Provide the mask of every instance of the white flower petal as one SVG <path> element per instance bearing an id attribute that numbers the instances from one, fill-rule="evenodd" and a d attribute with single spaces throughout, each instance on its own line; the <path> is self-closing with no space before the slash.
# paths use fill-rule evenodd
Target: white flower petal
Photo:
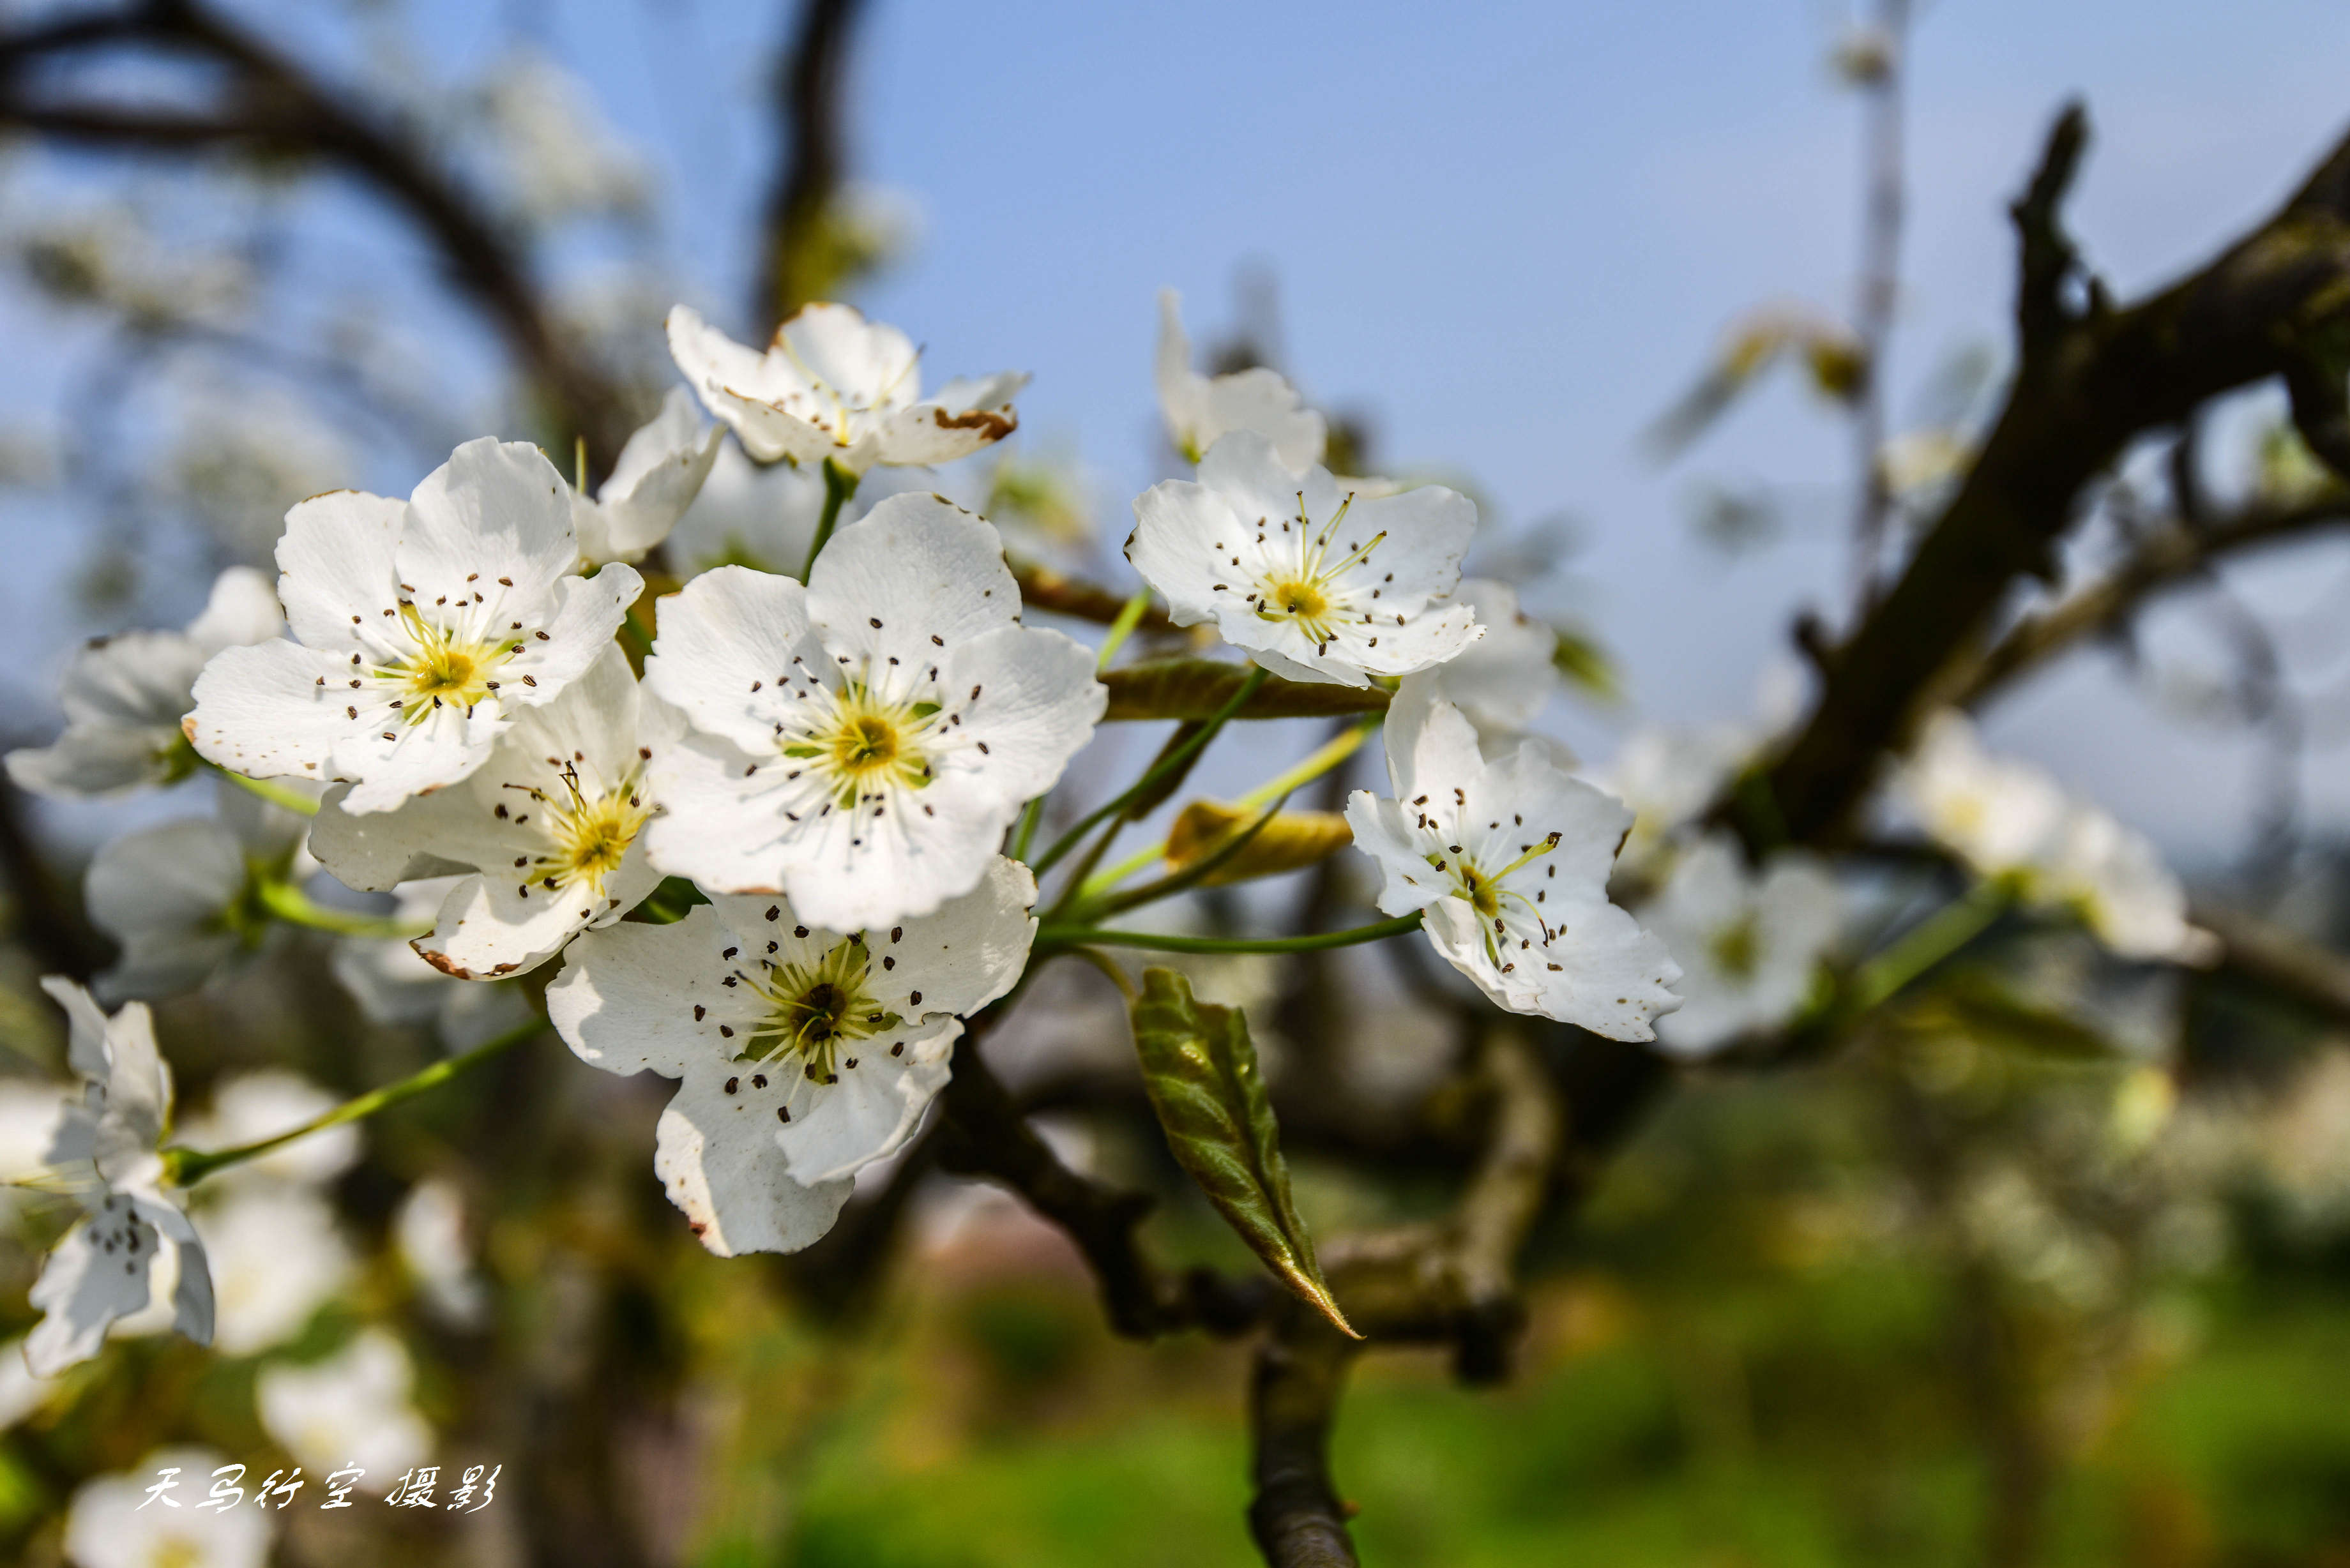
<path id="1" fill-rule="evenodd" d="M 659 634 L 646 665 L 645 682 L 661 699 L 681 711 L 695 728 L 723 738 L 744 749 L 766 750 L 788 700 L 783 688 L 797 670 L 823 668 L 826 658 L 808 615 L 806 588 L 791 578 L 724 566 L 702 575 L 662 603 Z"/>
<path id="2" fill-rule="evenodd" d="M 244 846 L 234 833 L 219 822 L 198 819 L 166 824 L 116 838 L 98 851 L 84 877 L 84 894 L 91 920 L 121 946 L 121 959 L 95 981 L 95 990 L 107 1002 L 165 997 L 197 987 L 236 950 L 240 940 L 229 924 L 229 911 L 245 891 L 249 874 Z"/>
<path id="3" fill-rule="evenodd" d="M 746 1135 L 741 1124 L 760 1122 L 763 1108 L 741 1096 L 728 1097 L 710 1084 L 689 1080 L 659 1118 L 655 1173 L 705 1247 L 721 1257 L 756 1251 L 790 1252 L 807 1247 L 828 1231 L 856 1186 L 852 1178 L 806 1186 L 788 1176 L 772 1139 Z"/>
<path id="4" fill-rule="evenodd" d="M 723 428 L 704 425 L 696 411 L 693 396 L 683 388 L 672 388 L 666 396 L 659 415 L 631 434 L 594 501 L 573 497 L 574 521 L 580 557 L 592 562 L 637 561 L 665 539 L 695 500 L 717 457 Z"/>
<path id="5" fill-rule="evenodd" d="M 1213 447 L 1220 436 L 1233 431 L 1251 431 L 1268 438 L 1284 466 L 1300 472 L 1322 461 L 1327 434 L 1322 415 L 1303 406 L 1299 394 L 1282 376 L 1267 368 L 1256 367 L 1211 379 L 1191 369 L 1191 346 L 1181 323 L 1179 295 L 1170 288 L 1159 293 L 1160 328 L 1154 359 L 1154 380 L 1170 437 L 1179 451 L 1192 461 Z"/>
<path id="6" fill-rule="evenodd" d="M 762 462 L 822 462 L 835 447 L 831 433 L 809 421 L 818 411 L 815 389 L 783 354 L 760 354 L 706 324 L 698 313 L 681 305 L 671 308 L 665 328 L 672 358 L 707 410 L 732 428 L 746 452 Z"/>
<path id="7" fill-rule="evenodd" d="M 113 1323 L 146 1310 L 153 1297 L 157 1262 L 169 1252 L 176 1259 L 175 1327 L 196 1344 L 209 1343 L 213 1330 L 210 1279 L 204 1253 L 184 1215 L 168 1202 L 123 1193 L 108 1193 L 71 1229 L 52 1251 L 30 1293 L 30 1303 L 46 1314 L 24 1342 L 26 1364 L 36 1376 L 50 1376 L 97 1354 Z"/>
<path id="8" fill-rule="evenodd" d="M 969 779 L 993 792 L 999 805 L 1014 808 L 1055 784 L 1070 759 L 1088 742 L 1107 706 L 1107 690 L 1096 679 L 1094 653 L 1058 631 L 1021 627 L 1001 628 L 951 647 L 941 663 L 940 687 L 961 697 L 955 747 L 945 753 L 941 776 Z"/>
<path id="9" fill-rule="evenodd" d="M 267 576 L 251 567 L 239 566 L 226 568 L 216 578 L 203 611 L 186 628 L 185 635 L 205 659 L 224 647 L 255 644 L 283 634 L 285 622 L 275 587 Z"/>
<path id="10" fill-rule="evenodd" d="M 409 507 L 403 501 L 342 490 L 310 498 L 291 508 L 275 555 L 281 572 L 278 588 L 291 635 L 307 647 L 328 652 L 374 651 L 381 623 L 396 619 L 399 597 L 396 551 Z"/>
<path id="11" fill-rule="evenodd" d="M 815 566 L 806 589 L 806 608 L 828 652 L 876 669 L 876 681 L 887 679 L 890 660 L 910 678 L 962 640 L 1013 623 L 1021 610 L 1018 586 L 1003 559 L 1001 540 L 992 524 L 935 495 L 905 494 L 889 497 L 856 524 L 838 531 Z"/>
<path id="12" fill-rule="evenodd" d="M 956 379 L 941 388 L 935 395 L 890 416 L 880 429 L 874 445 L 874 461 L 895 465 L 932 466 L 954 461 L 1003 439 L 1016 430 L 1018 421 L 1013 400 L 1031 379 L 1024 373 L 1004 372 L 982 379 Z"/>
<path id="13" fill-rule="evenodd" d="M 394 549 L 398 585 L 420 607 L 452 607 L 482 594 L 486 607 L 494 597 L 519 611 L 527 627 L 538 618 L 531 614 L 576 568 L 579 554 L 571 524 L 570 488 L 537 446 L 483 437 L 464 443 L 417 486 Z"/>
<path id="14" fill-rule="evenodd" d="M 722 983 L 726 970 L 716 955 L 728 943 L 724 926 L 713 910 L 700 907 L 671 925 L 624 924 L 589 934 L 567 949 L 564 969 L 546 992 L 549 1019 L 581 1060 L 623 1076 L 649 1069 L 674 1078 L 685 1075 L 691 1064 L 726 1055 L 715 1031 L 722 1021 L 748 1013 L 748 1002 Z"/>
<path id="15" fill-rule="evenodd" d="M 194 681 L 195 710 L 186 720 L 186 733 L 200 755 L 224 768 L 253 777 L 296 776 L 328 780 L 338 776 L 338 762 L 360 754 L 352 732 L 358 723 L 393 723 L 397 711 L 380 692 L 341 687 L 345 659 L 284 639 L 224 649 Z"/>

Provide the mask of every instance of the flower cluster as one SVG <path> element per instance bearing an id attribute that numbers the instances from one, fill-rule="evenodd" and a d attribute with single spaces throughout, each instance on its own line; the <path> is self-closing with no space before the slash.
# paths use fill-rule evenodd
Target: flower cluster
<path id="1" fill-rule="evenodd" d="M 1988 753 L 1965 717 L 1945 711 L 1930 719 L 1898 777 L 1900 794 L 1927 834 L 1980 877 L 2008 881 L 2029 902 L 2074 913 L 2116 957 L 2200 965 L 2215 955 L 2214 939 L 2189 922 L 2186 894 L 2150 842 L 2095 805 L 2069 796 L 2053 777 L 2033 764 Z"/>
<path id="2" fill-rule="evenodd" d="M 969 1019 L 1019 987 L 1035 951 L 1152 940 L 1099 925 L 1103 910 L 1304 864 L 1351 842 L 1377 865 L 1381 923 L 1335 935 L 1365 941 L 1413 928 L 1495 1005 L 1692 1057 L 1772 1033 L 1822 1002 L 1844 927 L 1842 892 L 1823 864 L 1789 850 L 1752 862 L 1737 840 L 1699 829 L 1752 742 L 1627 745 L 1616 794 L 1575 775 L 1563 748 L 1527 731 L 1557 685 L 1557 641 L 1505 582 L 1461 576 L 1478 513 L 1454 490 L 1330 472 L 1322 420 L 1272 370 L 1197 375 L 1170 296 L 1156 369 L 1169 434 L 1193 471 L 1139 495 L 1125 554 L 1144 585 L 1099 649 L 1024 622 L 1023 590 L 993 523 L 886 469 L 919 469 L 975 452 L 1014 430 L 1017 374 L 951 383 L 925 398 L 911 342 L 841 305 L 809 306 L 754 351 L 677 306 L 668 340 L 683 378 L 591 497 L 529 444 L 470 441 L 402 500 L 341 491 L 287 513 L 276 585 L 232 570 L 187 632 L 135 634 L 86 649 L 68 673 L 63 738 L 8 760 L 17 782 L 53 794 L 101 794 L 215 769 L 220 815 L 137 830 L 99 852 L 87 879 L 92 916 L 123 948 L 98 985 L 108 999 L 160 997 L 208 982 L 290 923 L 338 936 L 332 968 L 375 1019 L 434 1023 L 470 1061 L 538 1027 L 516 978 L 561 961 L 543 992 L 546 1019 L 585 1063 L 679 1081 L 655 1136 L 654 1168 L 705 1246 L 719 1254 L 803 1248 L 830 1228 L 861 1171 L 907 1145 L 948 1080 Z M 307 1162 L 267 1150 L 280 1133 L 341 1119 L 314 1089 L 265 1076 L 223 1085 L 193 1149 L 161 1149 L 172 1085 L 139 1001 L 114 1015 L 61 980 L 84 1099 L 33 1104 L 15 1141 L 84 1209 L 34 1293 L 47 1315 L 26 1346 L 36 1371 L 90 1355 L 111 1327 L 158 1314 L 236 1355 L 286 1344 L 353 1272 L 319 1189 L 353 1147 L 313 1137 Z M 1991 762 L 1946 718 L 1903 775 L 1927 825 L 1975 869 L 2081 913 L 2120 952 L 2179 956 L 2192 945 L 2180 898 L 2142 842 L 2029 771 Z M 1157 780 L 1181 767 L 1270 682 L 1289 700 L 1381 705 L 1388 785 L 1248 842 L 1270 819 L 1197 802 L 1162 885 L 1106 897 L 1126 872 L 1087 876 Z M 1222 711 L 1187 725 L 1140 782 L 1032 854 L 1057 784 L 1108 711 L 1107 667 L 1156 595 L 1174 626 L 1212 629 L 1239 658 Z M 398 1345 L 369 1331 L 328 1362 L 264 1371 L 262 1413 L 296 1456 L 340 1455 L 359 1416 L 390 1434 L 370 1449 L 387 1472 L 422 1453 Z M 480 1307 L 449 1191 L 422 1188 L 399 1226 L 414 1274 L 452 1323 Z M 1038 879 L 1107 823 L 1038 919 Z M 1347 754 L 1344 738 L 1263 790 L 1260 805 Z M 189 1217 L 172 1182 L 234 1168 Z M 643 606 L 637 561 L 678 589 Z M 1612 901 L 1620 874 L 1642 917 Z"/>

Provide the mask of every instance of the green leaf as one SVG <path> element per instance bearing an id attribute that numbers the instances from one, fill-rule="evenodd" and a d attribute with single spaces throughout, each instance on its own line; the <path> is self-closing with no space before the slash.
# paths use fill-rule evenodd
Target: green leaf
<path id="1" fill-rule="evenodd" d="M 1149 660 L 1106 671 L 1099 678 L 1110 693 L 1105 721 L 1203 720 L 1213 717 L 1251 672 L 1247 665 L 1198 659 Z M 1292 681 L 1274 676 L 1234 716 L 1245 720 L 1339 715 L 1386 711 L 1390 694 L 1381 689 Z"/>
<path id="2" fill-rule="evenodd" d="M 1142 992 L 1132 1007 L 1132 1020 L 1145 1086 L 1174 1156 L 1234 1231 L 1283 1282 L 1347 1334 L 1354 1335 L 1322 1276 L 1310 1239 L 1292 1202 L 1287 1168 L 1278 1147 L 1278 1127 L 1241 1011 L 1195 1001 L 1184 978 L 1170 970 L 1153 969 L 1145 971 Z"/>
<path id="3" fill-rule="evenodd" d="M 1932 1000 L 1933 1009 L 1946 1015 L 1951 1026 L 1981 1043 L 2028 1054 L 2065 1060 L 2112 1060 L 2119 1054 L 2115 1043 L 2090 1024 L 2064 1012 L 2019 997 L 1988 974 L 1956 975 Z"/>
<path id="4" fill-rule="evenodd" d="M 1592 698 L 1611 702 L 1621 699 L 1622 689 L 1612 658 L 1595 638 L 1579 629 L 1557 626 L 1552 661 L 1558 673 Z"/>
<path id="5" fill-rule="evenodd" d="M 689 879 L 677 877 L 665 877 L 624 919 L 644 923 L 670 924 L 683 919 L 694 906 L 709 902 L 707 897 Z"/>

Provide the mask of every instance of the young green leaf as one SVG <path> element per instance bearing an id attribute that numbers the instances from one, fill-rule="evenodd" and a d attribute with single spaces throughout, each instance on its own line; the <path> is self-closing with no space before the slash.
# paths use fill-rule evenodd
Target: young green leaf
<path id="1" fill-rule="evenodd" d="M 1318 1269 L 1310 1238 L 1292 1202 L 1287 1169 L 1278 1147 L 1278 1127 L 1241 1011 L 1195 1001 L 1184 978 L 1166 969 L 1150 969 L 1132 1009 L 1132 1021 L 1146 1088 L 1174 1156 L 1234 1230 L 1277 1276 L 1345 1333 L 1354 1335 Z"/>

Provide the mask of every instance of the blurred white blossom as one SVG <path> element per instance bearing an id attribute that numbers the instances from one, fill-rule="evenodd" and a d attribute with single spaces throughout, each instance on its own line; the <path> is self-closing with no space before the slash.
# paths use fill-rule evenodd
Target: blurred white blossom
<path id="1" fill-rule="evenodd" d="M 1947 710 L 1931 718 L 1897 777 L 1903 796 L 1927 833 L 1985 878 L 2009 878 L 2030 902 L 2073 911 L 2121 958 L 2205 963 L 2217 952 L 2214 939 L 2188 922 L 2186 893 L 2148 841 L 2092 804 L 2069 797 L 2054 780 L 2032 763 L 1989 754 L 1964 717 Z"/>
<path id="2" fill-rule="evenodd" d="M 1674 1056 L 1697 1057 L 1729 1044 L 1742 1035 L 1774 1029 L 1794 1016 L 1812 997 L 1825 961 L 1841 936 L 1844 901 L 1838 884 L 1817 858 L 1799 851 L 1781 851 L 1760 872 L 1750 867 L 1734 839 L 1717 833 L 1680 855 L 1659 896 L 1641 909 L 1641 919 L 1672 953 L 1682 970 L 1680 1007 L 1657 1023 L 1658 1044 Z"/>
<path id="3" fill-rule="evenodd" d="M 404 1345 L 388 1331 L 373 1326 L 362 1330 L 340 1352 L 311 1365 L 269 1364 L 259 1372 L 254 1391 L 262 1424 L 272 1438 L 298 1462 L 319 1477 L 354 1466 L 365 1472 L 353 1481 L 359 1490 L 382 1497 L 408 1469 L 431 1459 L 434 1433 L 411 1402 L 413 1366 Z"/>
<path id="4" fill-rule="evenodd" d="M 101 846 L 85 873 L 84 894 L 90 919 L 122 949 L 119 961 L 94 979 L 92 988 L 101 1001 L 158 1000 L 198 988 L 241 951 L 257 948 L 271 929 L 268 911 L 258 901 L 256 888 L 265 880 L 297 884 L 317 868 L 301 848 L 307 820 L 224 780 L 217 787 L 219 816 L 171 822 L 125 835 Z"/>
<path id="5" fill-rule="evenodd" d="M 66 1522 L 64 1550 L 75 1568 L 265 1568 L 276 1532 L 276 1511 L 263 1507 L 250 1496 L 253 1487 L 243 1487 L 240 1505 L 214 1510 L 196 1506 L 213 1487 L 214 1472 L 233 1465 L 227 1456 L 210 1449 L 182 1446 L 151 1451 L 128 1471 L 98 1476 L 84 1483 L 74 1494 Z M 160 1479 L 172 1486 L 160 1503 L 149 1499 Z"/>
<path id="6" fill-rule="evenodd" d="M 231 567 L 215 580 L 204 611 L 182 631 L 134 631 L 92 642 L 77 653 L 65 676 L 61 699 L 66 722 L 64 732 L 48 747 L 12 751 L 5 759 L 10 778 L 34 794 L 67 798 L 110 796 L 182 778 L 197 764 L 182 731 L 182 719 L 193 705 L 192 687 L 207 661 L 224 648 L 267 641 L 284 629 L 276 597 L 265 576 L 247 567 Z"/>
<path id="7" fill-rule="evenodd" d="M 598 112 L 592 93 L 579 78 L 536 49 L 509 50 L 485 75 L 479 94 L 502 169 L 502 184 L 510 205 L 528 221 L 543 226 L 571 218 L 630 213 L 645 205 L 650 175 L 641 156 L 625 143 Z"/>
<path id="8" fill-rule="evenodd" d="M 1180 295 L 1170 288 L 1159 293 L 1159 329 L 1155 359 L 1155 386 L 1170 441 L 1188 462 L 1198 463 L 1223 434 L 1237 431 L 1253 431 L 1268 441 L 1284 467 L 1300 473 L 1322 462 L 1327 434 L 1322 414 L 1304 405 L 1299 394 L 1279 373 L 1261 366 L 1211 378 L 1191 368 L 1191 344 L 1181 321 Z"/>

